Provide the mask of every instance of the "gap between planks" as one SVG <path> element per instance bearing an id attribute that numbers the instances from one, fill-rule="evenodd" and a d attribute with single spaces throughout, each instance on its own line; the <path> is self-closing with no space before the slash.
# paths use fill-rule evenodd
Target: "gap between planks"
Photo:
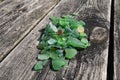
<path id="1" fill-rule="evenodd" d="M 110 38 L 109 42 L 109 46 L 108 57 L 108 61 L 107 74 L 107 80 L 113 80 L 114 74 L 114 0 L 112 0 L 111 3 L 111 11 L 110 24 L 110 31 L 109 40 Z"/>
<path id="2" fill-rule="evenodd" d="M 5 48 L 1 51 L 5 53 L 0 53 L 0 62 L 14 49 L 20 42 L 21 41 L 30 33 L 33 28 L 34 30 L 34 28 L 46 15 L 58 4 L 60 0 L 56 0 L 56 3 L 51 6 L 51 7 L 47 9 L 47 13 L 44 13 L 44 14 L 39 17 L 41 18 L 38 18 L 34 23 L 33 22 L 31 26 L 29 26 L 29 28 L 23 33 L 21 33 L 19 38 L 15 41 L 14 40 L 12 46 L 7 46 L 7 48 Z M 22 35 L 21 36 L 21 34 L 22 34 Z M 5 37 L 5 36 L 4 35 L 4 37 Z M 6 40 L 6 42 L 7 42 L 7 41 Z M 10 49 L 7 49 L 8 48 Z M 4 50 L 5 49 L 7 50 Z"/>

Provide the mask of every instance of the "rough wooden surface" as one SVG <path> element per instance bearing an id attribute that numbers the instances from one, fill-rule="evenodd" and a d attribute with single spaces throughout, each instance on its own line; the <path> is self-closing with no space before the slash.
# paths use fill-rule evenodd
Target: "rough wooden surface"
<path id="1" fill-rule="evenodd" d="M 55 1 L 51 0 L 6 0 L 0 3 L 0 62 L 17 44 L 30 32 L 28 31 L 32 30 L 35 25 L 50 11 L 59 1 L 60 0 L 53 0 Z"/>
<path id="2" fill-rule="evenodd" d="M 114 16 L 115 14 L 114 23 L 114 80 L 120 80 L 120 1 L 119 0 L 115 0 L 115 12 Z"/>
<path id="3" fill-rule="evenodd" d="M 108 39 L 109 30 L 110 14 L 111 0 L 65 0 L 61 0 L 59 4 L 39 23 L 19 44 L 15 47 L 12 51 L 0 64 L 0 80 L 106 80 L 107 68 L 108 47 L 108 45 L 109 37 Z M 81 50 L 79 51 L 77 57 L 71 60 L 70 60 L 67 66 L 63 68 L 59 71 L 55 72 L 56 71 L 51 71 L 48 65 L 45 66 L 44 69 L 38 72 L 32 71 L 32 68 L 36 61 L 35 59 L 39 52 L 36 47 L 38 45 L 38 41 L 37 40 L 39 37 L 41 32 L 39 32 L 48 22 L 49 21 L 49 17 L 53 15 L 59 16 L 63 14 L 72 13 L 76 11 L 79 15 L 78 19 L 84 20 L 86 23 L 85 30 L 89 36 L 90 37 L 91 47 L 87 48 L 88 49 Z"/>

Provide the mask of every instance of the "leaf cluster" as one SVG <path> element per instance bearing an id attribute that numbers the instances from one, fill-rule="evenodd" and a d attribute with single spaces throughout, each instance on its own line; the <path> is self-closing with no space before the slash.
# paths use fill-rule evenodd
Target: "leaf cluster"
<path id="1" fill-rule="evenodd" d="M 45 31 L 44 32 L 41 37 L 39 41 L 38 49 L 42 50 L 40 52 L 40 53 L 37 58 L 38 60 L 38 61 L 34 66 L 34 70 L 37 70 L 35 71 L 42 69 L 45 64 L 47 63 L 48 59 L 50 59 L 53 71 L 54 70 L 58 70 L 66 64 L 67 64 L 66 58 L 67 59 L 72 59 L 77 53 L 77 49 L 75 48 L 86 48 L 91 45 L 89 44 L 91 43 L 89 43 L 87 35 L 84 30 L 85 22 L 84 22 L 81 20 L 79 21 L 74 18 L 74 16 L 68 15 L 64 15 L 61 17 L 51 17 L 50 19 L 50 23 L 46 25 Z"/>

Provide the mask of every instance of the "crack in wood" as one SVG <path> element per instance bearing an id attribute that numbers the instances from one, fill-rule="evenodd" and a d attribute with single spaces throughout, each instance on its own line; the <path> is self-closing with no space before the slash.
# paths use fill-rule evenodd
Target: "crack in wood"
<path id="1" fill-rule="evenodd" d="M 113 80 L 114 74 L 114 0 L 112 0 L 111 3 L 111 12 L 110 23 L 110 27 L 109 40 L 109 46 L 108 57 L 108 61 L 107 74 L 107 80 Z"/>
<path id="2" fill-rule="evenodd" d="M 45 10 L 48 12 L 44 14 L 39 17 L 29 28 L 25 31 L 23 35 L 20 35 L 20 38 L 17 39 L 9 49 L 10 50 L 6 50 L 6 55 L 5 53 L 4 55 L 5 51 L 4 51 L 2 55 L 0 52 L 0 62 L 2 62 L 7 56 L 7 54 L 8 56 L 10 52 L 23 40 L 35 27 L 49 12 L 58 4 L 60 0 L 57 0 L 55 4 L 54 4 L 49 8 L 47 9 L 49 10 Z M 17 16 L 14 17 L 10 20 L 10 22 L 15 19 L 13 19 L 13 18 L 17 18 Z M 7 23 L 9 23 L 7 22 L 5 23 L 4 24 L 4 25 Z M 0 25 L 1 27 L 1 23 Z M 23 9 L 23 11 L 24 11 L 24 10 Z M 17 28 L 18 28 L 18 27 L 17 26 Z M 15 29 L 15 31 L 16 31 L 16 30 Z M 2 41 L 1 40 L 1 42 L 2 42 Z M 7 42 L 7 41 L 6 40 L 6 42 Z M 9 45 L 8 44 L 8 46 L 9 46 Z M 2 24 L 2 25 L 3 25 L 3 24 Z"/>

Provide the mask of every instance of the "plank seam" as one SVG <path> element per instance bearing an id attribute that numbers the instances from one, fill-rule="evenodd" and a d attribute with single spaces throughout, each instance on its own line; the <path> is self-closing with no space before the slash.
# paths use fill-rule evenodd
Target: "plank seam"
<path id="1" fill-rule="evenodd" d="M 108 58 L 107 72 L 107 80 L 113 80 L 114 72 L 114 0 L 111 0 L 111 8 L 110 21 L 110 27 L 109 40 L 109 45 Z"/>
<path id="2" fill-rule="evenodd" d="M 51 12 L 54 8 L 60 1 L 61 0 L 57 0 L 59 1 L 54 5 L 53 4 L 52 8 L 51 8 L 47 11 L 49 12 L 45 14 L 46 15 L 43 15 L 41 19 L 36 20 L 36 22 L 32 25 L 30 29 L 23 34 L 14 44 L 12 48 L 8 51 L 6 55 L 3 55 L 5 56 L 1 59 L 0 60 L 0 64 L 9 54 L 9 52 L 10 54 L 12 50 L 13 51 L 16 46 L 29 34 L 35 27 L 37 25 L 38 25 L 41 20 L 45 18 L 44 17 L 48 14 L 49 14 L 50 11 Z"/>

